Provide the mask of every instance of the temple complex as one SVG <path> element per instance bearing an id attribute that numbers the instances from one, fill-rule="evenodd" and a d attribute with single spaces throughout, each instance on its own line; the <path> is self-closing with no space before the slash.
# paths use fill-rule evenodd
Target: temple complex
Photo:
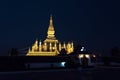
<path id="1" fill-rule="evenodd" d="M 40 40 L 41 41 L 37 40 L 36 40 L 34 44 L 33 44 L 31 48 L 30 47 L 26 55 L 29 56 L 56 56 L 61 53 L 59 52 L 63 49 L 65 49 L 67 52 L 67 54 L 71 54 L 69 53 L 73 52 L 74 48 L 74 46 L 73 42 L 64 43 L 66 42 L 62 43 L 56 39 L 55 35 L 55 31 L 53 23 L 52 16 L 50 16 L 50 21 L 47 33 L 47 37 L 43 42 Z"/>

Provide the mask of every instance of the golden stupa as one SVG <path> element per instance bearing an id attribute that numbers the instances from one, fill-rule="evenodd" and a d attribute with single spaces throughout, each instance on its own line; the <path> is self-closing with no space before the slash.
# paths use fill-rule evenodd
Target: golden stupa
<path id="1" fill-rule="evenodd" d="M 71 54 L 69 53 L 73 52 L 74 47 L 73 42 L 69 42 L 66 44 L 67 43 L 60 44 L 62 43 L 58 41 L 55 36 L 55 32 L 53 24 L 52 16 L 50 16 L 50 21 L 47 33 L 47 37 L 42 43 L 41 39 L 40 41 L 36 40 L 34 44 L 33 44 L 31 48 L 30 47 L 26 55 L 29 56 L 57 56 L 63 48 L 67 51 L 67 54 Z"/>

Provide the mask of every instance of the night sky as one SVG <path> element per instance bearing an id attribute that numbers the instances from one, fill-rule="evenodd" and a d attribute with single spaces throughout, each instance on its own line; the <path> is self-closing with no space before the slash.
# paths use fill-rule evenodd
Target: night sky
<path id="1" fill-rule="evenodd" d="M 34 42 L 36 39 L 43 40 L 46 38 L 47 34 L 47 30 L 49 23 L 49 18 L 52 13 L 53 18 L 54 26 L 56 33 L 56 37 L 59 41 L 63 42 L 72 41 L 76 43 L 74 44 L 80 44 L 84 46 L 85 46 L 86 50 L 88 50 L 92 52 L 98 52 L 104 54 L 109 54 L 111 48 L 115 47 L 116 46 L 120 47 L 120 7 L 119 2 L 118 2 L 114 0 L 4 0 L 0 1 L 0 55 L 8 55 L 8 52 L 11 48 L 24 49 L 31 46 Z"/>

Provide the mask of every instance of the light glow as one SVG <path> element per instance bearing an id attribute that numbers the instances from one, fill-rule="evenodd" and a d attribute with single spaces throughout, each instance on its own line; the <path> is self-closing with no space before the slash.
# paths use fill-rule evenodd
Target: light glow
<path id="1" fill-rule="evenodd" d="M 97 55 L 93 55 L 94 59 L 96 56 Z"/>
<path id="2" fill-rule="evenodd" d="M 90 58 L 90 57 L 87 53 L 85 56 L 86 58 Z"/>
<path id="3" fill-rule="evenodd" d="M 79 58 L 84 58 L 82 57 L 90 58 L 90 55 L 88 54 L 79 54 Z"/>
<path id="4" fill-rule="evenodd" d="M 79 58 L 83 58 L 83 54 L 81 54 L 80 53 Z"/>
<path id="5" fill-rule="evenodd" d="M 82 47 L 81 51 L 84 51 L 84 47 Z"/>
<path id="6" fill-rule="evenodd" d="M 64 67 L 65 67 L 65 63 L 67 62 L 61 62 L 61 66 Z"/>

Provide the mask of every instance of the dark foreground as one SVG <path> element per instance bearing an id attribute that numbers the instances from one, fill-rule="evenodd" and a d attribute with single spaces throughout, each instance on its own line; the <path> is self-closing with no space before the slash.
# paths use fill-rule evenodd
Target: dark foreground
<path id="1" fill-rule="evenodd" d="M 75 69 L 60 69 L 44 70 L 36 70 L 22 71 L 6 72 L 0 72 L 0 80 L 119 80 L 120 78 L 120 69 L 119 67 L 115 68 L 117 67 L 99 67 L 95 68 L 87 68 L 81 69 L 83 68 Z"/>

